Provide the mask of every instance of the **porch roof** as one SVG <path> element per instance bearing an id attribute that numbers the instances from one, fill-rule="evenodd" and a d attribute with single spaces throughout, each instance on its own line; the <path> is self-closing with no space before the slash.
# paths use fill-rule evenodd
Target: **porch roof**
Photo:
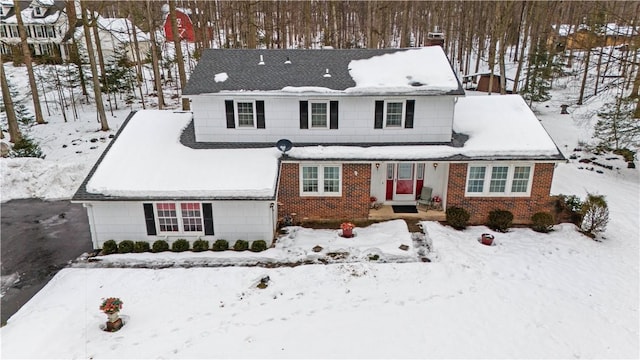
<path id="1" fill-rule="evenodd" d="M 426 160 L 449 161 L 500 160 L 523 160 L 564 161 L 564 157 L 544 128 L 520 95 L 479 95 L 459 98 L 455 108 L 453 127 L 456 134 L 451 144 L 426 144 L 378 146 L 300 146 L 295 145 L 287 154 L 289 159 L 306 160 Z"/>

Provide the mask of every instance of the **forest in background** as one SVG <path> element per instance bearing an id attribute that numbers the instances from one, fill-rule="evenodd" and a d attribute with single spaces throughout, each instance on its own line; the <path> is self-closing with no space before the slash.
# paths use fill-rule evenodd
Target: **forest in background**
<path id="1" fill-rule="evenodd" d="M 136 72 L 140 97 L 144 98 L 141 83 L 151 73 L 154 91 L 163 86 L 160 79 L 173 80 L 178 92 L 185 85 L 192 59 L 197 61 L 203 48 L 376 48 L 425 46 L 429 32 L 440 31 L 444 34 L 444 49 L 459 76 L 478 72 L 484 66 L 491 70 L 489 90 L 493 81 L 500 82 L 501 92 L 520 93 L 531 103 L 548 100 L 554 78 L 571 72 L 582 78 L 577 106 L 591 93 L 597 95 L 599 79 L 610 76 L 618 78 L 612 84 L 620 89 L 609 115 L 614 121 L 623 116 L 632 131 L 640 114 L 638 102 L 640 79 L 637 34 L 620 33 L 612 36 L 627 37 L 634 40 L 614 52 L 614 46 L 605 47 L 606 24 L 615 23 L 627 31 L 638 23 L 640 2 L 616 1 L 548 1 L 260 1 L 208 1 L 204 0 L 152 1 L 86 1 L 80 1 L 83 7 L 105 17 L 129 18 L 145 32 L 150 31 L 153 46 L 163 47 L 162 27 L 167 11 L 171 21 L 175 21 L 175 9 L 187 9 L 194 24 L 197 41 L 187 46 L 176 39 L 170 53 L 154 49 L 148 54 L 138 54 L 138 58 L 153 70 L 145 73 L 139 65 Z M 105 59 L 77 59 L 78 69 L 90 63 L 95 94 L 107 90 L 104 65 Z M 574 46 L 566 48 L 567 37 L 560 37 L 554 27 L 566 24 L 582 31 L 584 36 L 574 39 Z M 510 88 L 506 83 L 506 76 L 494 78 L 494 74 L 507 74 L 506 66 L 516 67 Z M 90 11 L 87 17 L 77 16 L 82 23 L 90 27 L 95 25 Z M 163 91 L 157 91 L 159 109 L 164 106 Z M 104 113 L 101 97 L 96 96 L 98 113 Z M 108 128 L 106 117 L 100 115 L 103 130 Z M 87 36 L 86 48 L 93 48 L 91 36 Z M 81 75 L 82 91 L 86 95 L 84 79 Z M 124 89 L 135 94 L 135 85 Z"/>

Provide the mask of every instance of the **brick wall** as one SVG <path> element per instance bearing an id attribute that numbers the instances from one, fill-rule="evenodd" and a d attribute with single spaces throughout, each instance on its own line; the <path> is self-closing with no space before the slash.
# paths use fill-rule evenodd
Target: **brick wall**
<path id="1" fill-rule="evenodd" d="M 304 219 L 319 220 L 335 219 L 340 220 L 361 220 L 368 218 L 370 193 L 371 164 L 342 164 L 342 196 L 338 197 L 324 196 L 300 196 L 300 187 L 299 182 L 300 168 L 298 163 L 281 163 L 280 183 L 278 189 L 278 217 L 282 218 L 285 214 L 296 213 L 295 220 L 300 221 Z"/>
<path id="2" fill-rule="evenodd" d="M 451 163 L 449 170 L 449 177 L 446 207 L 460 206 L 471 214 L 470 224 L 485 224 L 490 211 L 499 209 L 511 211 L 514 216 L 514 224 L 528 224 L 532 215 L 537 212 L 545 211 L 553 213 L 553 201 L 549 194 L 555 165 L 551 163 L 536 163 L 532 181 L 531 197 L 465 197 L 465 192 L 468 163 Z"/>

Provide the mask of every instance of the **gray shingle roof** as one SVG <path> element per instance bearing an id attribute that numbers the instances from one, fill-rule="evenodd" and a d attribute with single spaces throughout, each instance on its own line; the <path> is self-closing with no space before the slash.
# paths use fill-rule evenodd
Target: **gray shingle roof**
<path id="1" fill-rule="evenodd" d="M 287 86 L 296 87 L 321 87 L 337 90 L 344 90 L 356 85 L 349 73 L 348 64 L 353 60 L 365 59 L 380 55 L 409 50 L 410 49 L 316 49 L 312 50 L 300 49 L 205 49 L 184 90 L 182 95 L 193 95 L 225 91 L 252 90 L 268 91 L 273 90 L 280 90 Z M 220 82 L 214 82 L 214 75 L 224 72 L 228 73 L 228 80 Z M 465 95 L 460 84 L 458 90 L 448 93 L 453 94 Z M 327 68 L 332 77 L 322 77 Z M 265 65 L 258 65 L 261 55 Z M 291 64 L 284 64 L 287 59 L 291 60 Z"/>

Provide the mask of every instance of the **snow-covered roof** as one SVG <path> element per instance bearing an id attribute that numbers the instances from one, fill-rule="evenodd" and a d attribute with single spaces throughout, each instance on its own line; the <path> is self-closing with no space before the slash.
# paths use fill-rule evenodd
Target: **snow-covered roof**
<path id="1" fill-rule="evenodd" d="M 202 57 L 192 74 L 183 94 L 190 95 L 225 92 L 265 91 L 282 93 L 291 92 L 338 92 L 354 94 L 437 94 L 463 95 L 464 92 L 442 48 L 436 46 L 420 48 L 400 49 L 321 49 L 315 50 L 293 49 L 205 49 Z M 227 76 L 226 81 L 216 82 L 212 77 L 225 72 Z"/>
<path id="2" fill-rule="evenodd" d="M 78 200 L 90 200 L 94 194 L 107 197 L 146 198 L 229 198 L 252 199 L 272 198 L 276 191 L 280 153 L 274 146 L 263 148 L 233 148 L 199 149 L 188 147 L 180 142 L 181 134 L 192 120 L 191 113 L 154 110 L 145 110 L 133 115 L 74 198 Z M 564 159 L 556 146 L 533 113 L 519 95 L 495 95 L 491 96 L 472 96 L 459 99 L 455 109 L 454 130 L 469 137 L 462 147 L 446 145 L 344 146 L 295 146 L 287 153 L 288 159 L 309 160 L 344 160 L 348 161 L 421 160 L 458 161 L 481 160 L 529 160 L 556 161 Z"/>
<path id="3" fill-rule="evenodd" d="M 156 110 L 144 110 L 133 115 L 103 157 L 98 163 L 86 185 L 86 193 L 120 197 L 166 197 L 228 198 L 274 198 L 278 173 L 278 160 L 280 153 L 275 147 L 259 149 L 192 149 L 181 144 L 179 140 L 181 132 L 190 122 L 192 118 L 191 113 Z"/>
<path id="4" fill-rule="evenodd" d="M 55 24 L 58 20 L 63 12 L 64 6 L 64 2 L 60 2 L 45 0 L 41 1 L 34 1 L 31 6 L 26 6 L 21 1 L 19 5 L 21 12 L 22 20 L 25 25 L 34 24 Z M 2 22 L 8 24 L 17 24 L 17 19 L 13 10 L 10 15 L 3 19 Z M 32 6 L 42 6 L 45 10 L 44 16 L 34 16 L 34 9 Z M 11 1 L 2 1 L 1 5 L 7 7 L 5 6 L 13 7 L 15 4 Z"/>
<path id="5" fill-rule="evenodd" d="M 455 132 L 470 136 L 461 148 L 448 145 L 375 146 L 369 147 L 339 146 L 326 146 L 298 147 L 294 146 L 287 154 L 294 159 L 324 159 L 381 160 L 465 160 L 474 159 L 481 160 L 506 159 L 559 160 L 564 158 L 537 118 L 519 95 L 492 95 L 490 96 L 472 96 L 459 98 L 455 108 L 453 128 Z"/>
<path id="6" fill-rule="evenodd" d="M 122 18 L 110 18 L 98 17 L 98 26 L 107 31 L 119 41 L 123 43 L 133 42 L 133 32 L 134 26 L 128 19 Z M 138 41 L 148 41 L 150 40 L 149 36 L 136 26 L 135 28 Z"/>
<path id="7" fill-rule="evenodd" d="M 640 32 L 640 26 L 633 26 L 621 25 L 614 23 L 609 23 L 602 26 L 602 32 L 607 36 L 637 36 Z M 552 28 L 561 36 L 567 36 L 575 32 L 583 30 L 589 30 L 591 27 L 585 24 L 576 25 L 564 24 L 558 25 L 552 25 Z"/>

